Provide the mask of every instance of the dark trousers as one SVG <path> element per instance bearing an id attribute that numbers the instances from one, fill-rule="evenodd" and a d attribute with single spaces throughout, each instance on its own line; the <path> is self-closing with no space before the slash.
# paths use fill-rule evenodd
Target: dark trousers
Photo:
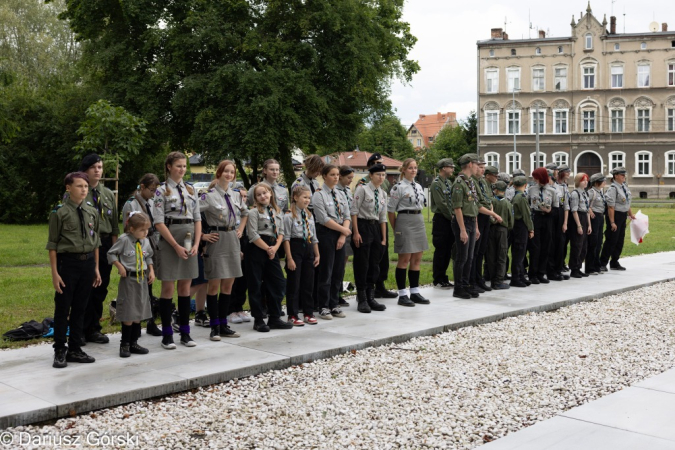
<path id="1" fill-rule="evenodd" d="M 463 287 L 471 285 L 469 280 L 471 269 L 471 265 L 474 253 L 475 244 L 476 218 L 472 217 L 463 217 L 464 224 L 468 237 L 467 243 L 462 243 L 460 238 L 461 230 L 455 216 L 452 222 L 452 227 L 455 238 L 456 258 L 453 268 L 454 278 L 456 287 Z"/>
<path id="2" fill-rule="evenodd" d="M 494 223 L 490 228 L 489 235 L 488 251 L 486 255 L 488 270 L 493 284 L 498 284 L 503 282 L 506 273 L 508 248 L 508 231 L 506 227 Z"/>
<path id="3" fill-rule="evenodd" d="M 103 304 L 107 296 L 112 267 L 108 262 L 107 257 L 107 252 L 112 246 L 112 236 L 101 237 L 101 247 L 99 247 L 99 271 L 101 279 L 101 285 L 92 289 L 87 305 L 84 317 L 83 326 L 83 331 L 86 336 L 102 330 L 100 322 L 103 312 Z"/>
<path id="4" fill-rule="evenodd" d="M 359 247 L 354 246 L 353 239 L 351 245 L 354 253 L 353 260 L 353 267 L 356 286 L 359 291 L 374 287 L 374 285 L 378 280 L 380 273 L 380 263 L 385 247 L 381 244 L 382 236 L 380 225 L 377 220 L 372 220 L 358 219 L 358 230 L 361 237 L 362 241 Z"/>
<path id="5" fill-rule="evenodd" d="M 70 350 L 75 351 L 80 350 L 80 342 L 83 336 L 83 319 L 90 296 L 95 275 L 95 264 L 93 255 L 85 261 L 69 258 L 67 254 L 57 254 L 57 270 L 65 285 L 62 289 L 62 294 L 55 293 L 54 330 L 54 348 L 62 348 L 66 347 L 68 327 L 70 327 L 68 345 Z"/>
<path id="6" fill-rule="evenodd" d="M 599 272 L 600 268 L 600 254 L 602 247 L 604 218 L 603 214 L 595 213 L 595 217 L 591 219 L 592 234 L 588 236 L 588 247 L 586 257 L 585 271 L 588 273 L 591 272 Z"/>
<path id="7" fill-rule="evenodd" d="M 296 266 L 295 270 L 288 270 L 288 258 L 286 266 L 287 283 L 286 292 L 286 304 L 288 317 L 294 316 L 297 317 L 301 307 L 304 316 L 309 316 L 313 315 L 314 300 L 313 298 L 314 284 L 314 247 L 303 239 L 292 238 L 289 242 L 290 245 L 292 258 Z"/>
<path id="8" fill-rule="evenodd" d="M 526 251 L 528 244 L 529 233 L 527 227 L 522 219 L 514 221 L 514 227 L 512 231 L 512 242 L 511 251 L 512 255 L 511 268 L 512 281 L 521 281 L 525 279 L 525 267 L 524 263 Z"/>
<path id="9" fill-rule="evenodd" d="M 245 259 L 241 260 L 242 276 L 235 279 L 232 290 L 232 295 L 229 307 L 229 314 L 243 311 L 244 304 L 246 300 L 247 285 L 246 276 L 246 268 Z M 249 242 L 245 231 L 240 240 L 240 247 L 242 252 L 246 251 Z"/>
<path id="10" fill-rule="evenodd" d="M 600 259 L 602 267 L 611 262 L 610 266 L 612 267 L 618 265 L 624 244 L 627 218 L 627 212 L 620 212 L 615 210 L 614 215 L 614 220 L 617 227 L 617 231 L 612 231 L 611 227 L 611 223 L 607 214 L 606 218 L 605 239 Z"/>
<path id="11" fill-rule="evenodd" d="M 534 213 L 533 219 L 534 229 L 534 238 L 529 240 L 528 244 L 528 248 L 530 256 L 529 265 L 529 275 L 530 279 L 534 277 L 544 277 L 547 273 L 548 258 L 550 257 L 551 249 L 552 245 L 551 240 L 552 217 L 548 214 L 538 213 Z"/>
<path id="12" fill-rule="evenodd" d="M 318 268 L 319 276 L 318 299 L 319 307 L 331 309 L 338 307 L 339 295 L 341 291 L 345 268 L 345 250 L 344 245 L 340 250 L 336 250 L 337 242 L 342 233 L 317 224 L 317 236 L 319 241 L 320 263 Z"/>
<path id="13" fill-rule="evenodd" d="M 483 261 L 488 248 L 490 224 L 489 216 L 484 214 L 478 214 L 478 230 L 480 231 L 480 235 L 474 246 L 474 253 L 472 261 L 470 277 L 470 284 L 475 285 L 478 281 L 483 279 Z"/>
<path id="14" fill-rule="evenodd" d="M 564 221 L 564 208 L 553 208 L 550 214 L 552 223 L 551 230 L 552 235 L 551 254 L 548 260 L 548 264 L 547 273 L 550 275 L 561 273 L 563 269 L 565 259 L 567 240 L 566 233 L 563 233 L 562 228 Z"/>
<path id="15" fill-rule="evenodd" d="M 389 256 L 389 227 L 388 222 L 385 225 L 385 231 L 387 235 L 386 245 L 383 252 L 381 256 L 379 267 L 379 275 L 376 281 L 379 283 L 384 283 L 388 279 L 390 263 Z"/>
<path id="16" fill-rule="evenodd" d="M 267 307 L 268 314 L 270 319 L 278 319 L 281 314 L 281 304 L 284 294 L 286 281 L 283 274 L 278 257 L 275 255 L 274 259 L 269 259 L 266 251 L 258 247 L 254 243 L 249 243 L 245 252 L 247 286 L 249 294 L 249 302 L 251 309 L 251 313 L 256 320 L 262 320 L 264 317 L 261 288 L 263 279 L 267 287 L 268 300 Z M 275 245 L 276 239 L 265 236 L 260 237 L 270 246 Z"/>
<path id="17" fill-rule="evenodd" d="M 440 213 L 436 213 L 433 218 L 432 231 L 432 242 L 434 246 L 433 263 L 432 267 L 433 275 L 433 283 L 436 284 L 444 282 L 450 282 L 447 273 L 451 258 L 453 247 L 455 243 L 455 239 L 452 227 L 452 221 L 448 219 Z"/>
<path id="18" fill-rule="evenodd" d="M 586 257 L 588 242 L 587 238 L 588 234 L 588 217 L 586 212 L 578 212 L 579 219 L 582 229 L 582 234 L 580 235 L 576 226 L 576 223 L 572 217 L 571 223 L 575 230 L 570 230 L 570 255 L 569 266 L 571 271 L 580 271 L 583 263 Z"/>

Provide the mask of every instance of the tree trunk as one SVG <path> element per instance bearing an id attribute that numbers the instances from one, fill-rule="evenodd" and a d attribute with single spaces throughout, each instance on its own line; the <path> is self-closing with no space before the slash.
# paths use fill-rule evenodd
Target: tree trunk
<path id="1" fill-rule="evenodd" d="M 289 198 L 291 194 L 290 190 L 293 183 L 295 179 L 295 174 L 292 161 L 292 156 L 291 152 L 289 148 L 282 145 L 279 149 L 279 157 L 281 173 L 283 174 L 284 178 L 284 182 L 289 193 Z"/>
<path id="2" fill-rule="evenodd" d="M 237 168 L 239 171 L 244 186 L 247 190 L 250 189 L 251 185 L 250 181 L 245 171 L 245 169 L 242 164 L 240 159 L 234 159 L 235 164 Z"/>

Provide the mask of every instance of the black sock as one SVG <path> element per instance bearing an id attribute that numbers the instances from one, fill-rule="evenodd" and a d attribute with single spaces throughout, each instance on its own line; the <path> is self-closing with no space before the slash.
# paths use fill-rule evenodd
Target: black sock
<path id="1" fill-rule="evenodd" d="M 206 306 L 208 313 L 211 325 L 215 325 L 218 321 L 219 315 L 219 303 L 217 295 L 207 295 L 206 300 Z"/>
<path id="2" fill-rule="evenodd" d="M 406 288 L 406 268 L 396 268 L 395 272 L 395 276 L 398 290 L 402 290 Z"/>
<path id="3" fill-rule="evenodd" d="M 122 333 L 121 340 L 121 345 L 128 345 L 130 344 L 132 329 L 132 325 L 128 325 L 122 324 L 121 333 Z"/>
<path id="4" fill-rule="evenodd" d="M 160 298 L 159 303 L 159 310 L 162 326 L 162 334 L 165 336 L 169 335 L 173 335 L 173 329 L 171 323 L 171 317 L 173 309 L 172 298 Z"/>
<path id="5" fill-rule="evenodd" d="M 141 326 L 140 322 L 138 323 L 132 323 L 131 328 L 131 344 L 133 344 L 137 343 L 138 338 L 141 334 Z"/>
<path id="6" fill-rule="evenodd" d="M 408 274 L 408 278 L 410 282 L 410 288 L 420 287 L 419 286 L 420 271 L 418 269 L 417 271 L 413 270 L 409 270 Z"/>
<path id="7" fill-rule="evenodd" d="M 219 305 L 219 310 L 220 324 L 225 325 L 227 324 L 227 314 L 230 304 L 231 294 L 220 293 L 218 299 Z"/>
<path id="8" fill-rule="evenodd" d="M 179 319 L 179 324 L 181 328 L 189 326 L 190 315 L 191 307 L 190 296 L 179 296 L 177 301 L 178 305 Z"/>

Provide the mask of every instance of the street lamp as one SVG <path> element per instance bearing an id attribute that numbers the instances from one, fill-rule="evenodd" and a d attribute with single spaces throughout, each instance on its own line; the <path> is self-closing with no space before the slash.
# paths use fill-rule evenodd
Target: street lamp
<path id="1" fill-rule="evenodd" d="M 520 92 L 521 90 L 515 87 L 515 82 L 512 91 L 513 94 L 512 99 L 512 120 L 513 142 L 513 154 L 512 158 L 513 162 L 513 170 L 517 169 L 516 168 L 516 164 L 518 155 L 517 151 L 516 142 L 516 133 L 515 110 L 515 95 L 516 91 Z M 519 125 L 520 123 L 521 117 L 519 117 Z"/>

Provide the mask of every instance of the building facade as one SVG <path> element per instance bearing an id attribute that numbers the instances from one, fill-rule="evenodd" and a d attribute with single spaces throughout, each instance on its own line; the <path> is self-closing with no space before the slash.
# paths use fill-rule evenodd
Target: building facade
<path id="1" fill-rule="evenodd" d="M 593 16 L 589 2 L 588 10 L 577 21 L 572 17 L 570 37 L 547 37 L 541 30 L 537 39 L 510 40 L 501 28 L 492 29 L 491 39 L 478 42 L 479 151 L 489 163 L 511 173 L 516 168 L 522 168 L 527 173 L 550 162 L 567 163 L 574 173 L 608 173 L 616 166 L 627 167 L 627 180 L 636 198 L 675 198 L 675 32 L 669 32 L 666 24 L 650 24 L 648 33 L 616 33 L 616 19 L 611 16 L 609 27 L 606 18 L 601 22 Z M 537 162 L 537 139 L 540 157 Z"/>

